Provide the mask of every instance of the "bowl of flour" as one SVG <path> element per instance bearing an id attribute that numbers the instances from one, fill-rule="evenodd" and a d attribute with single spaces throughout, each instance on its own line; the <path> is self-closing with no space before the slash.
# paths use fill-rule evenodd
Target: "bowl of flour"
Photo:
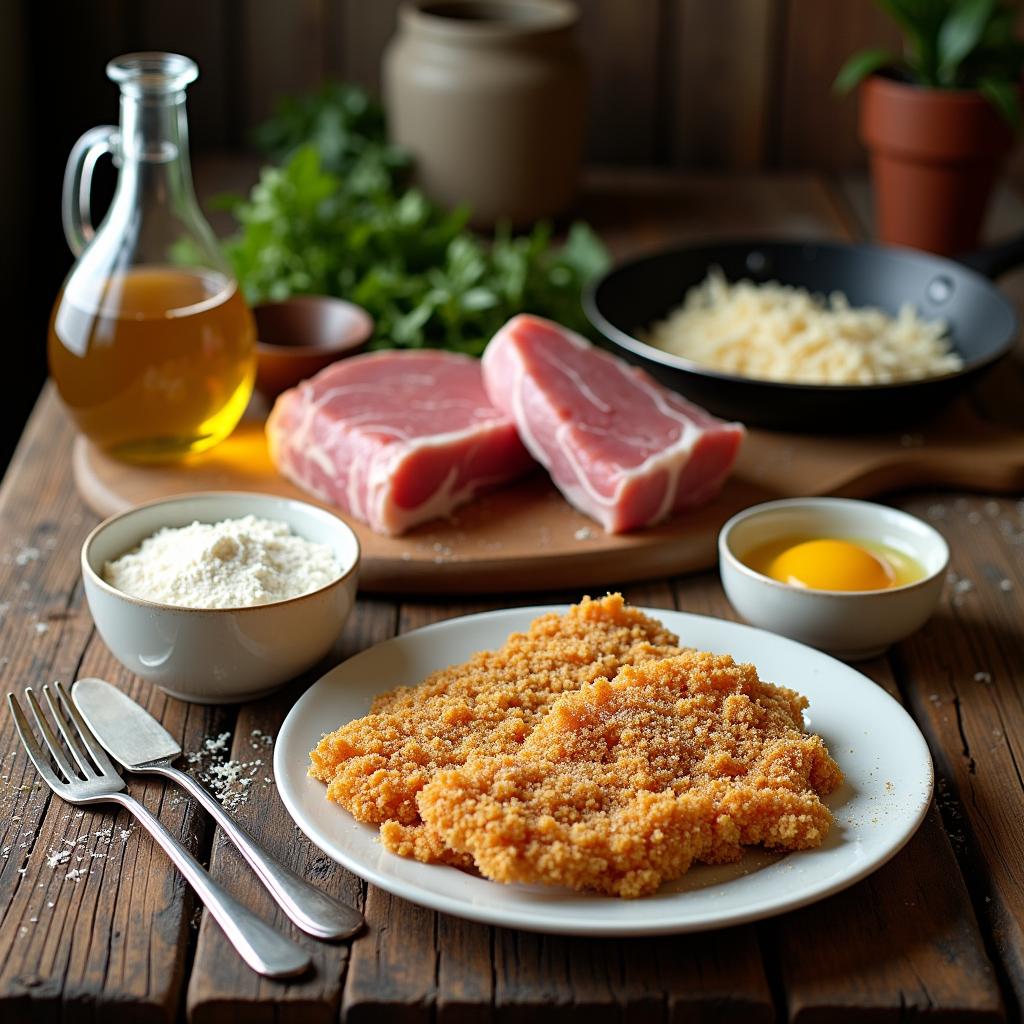
<path id="1" fill-rule="evenodd" d="M 360 547 L 353 531 L 335 514 L 305 502 L 271 495 L 235 492 L 208 492 L 169 498 L 134 508 L 102 522 L 87 538 L 82 548 L 82 570 L 87 600 L 99 633 L 115 657 L 128 669 L 177 698 L 198 703 L 226 703 L 250 700 L 265 695 L 324 659 L 334 647 L 355 601 Z"/>

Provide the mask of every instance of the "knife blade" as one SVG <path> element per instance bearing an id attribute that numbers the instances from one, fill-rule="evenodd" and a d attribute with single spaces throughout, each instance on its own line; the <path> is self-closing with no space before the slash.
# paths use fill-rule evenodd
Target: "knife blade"
<path id="1" fill-rule="evenodd" d="M 127 768 L 136 769 L 155 762 L 172 761 L 182 754 L 182 747 L 167 730 L 142 706 L 111 684 L 98 678 L 84 678 L 75 683 L 73 689 L 74 702 L 103 747 L 118 761 Z"/>
<path id="2" fill-rule="evenodd" d="M 351 937 L 363 926 L 363 914 L 315 886 L 270 855 L 245 828 L 228 814 L 213 795 L 195 779 L 171 763 L 182 753 L 181 745 L 148 711 L 110 683 L 97 678 L 83 678 L 72 686 L 73 701 L 102 746 L 129 771 L 156 774 L 172 780 L 192 795 L 213 818 L 237 848 L 291 920 L 306 932 L 322 939 L 336 940 Z"/>

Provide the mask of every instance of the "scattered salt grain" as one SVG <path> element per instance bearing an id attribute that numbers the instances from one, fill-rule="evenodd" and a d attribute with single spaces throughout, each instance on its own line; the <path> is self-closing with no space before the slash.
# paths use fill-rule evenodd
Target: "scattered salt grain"
<path id="1" fill-rule="evenodd" d="M 592 529 L 588 527 L 581 527 L 575 531 L 574 538 L 579 541 L 584 541 L 593 539 L 595 535 Z"/>
<path id="2" fill-rule="evenodd" d="M 22 567 L 33 561 L 37 561 L 40 557 L 41 553 L 39 547 L 27 546 L 18 551 L 15 556 L 14 561 L 16 565 Z"/>
<path id="3" fill-rule="evenodd" d="M 47 623 L 39 621 L 34 623 L 34 629 L 36 633 L 40 635 L 44 634 L 48 632 L 50 627 Z"/>
<path id="4" fill-rule="evenodd" d="M 978 671 L 974 673 L 974 681 L 979 683 L 990 684 L 992 681 L 992 677 L 990 673 L 986 671 Z"/>
<path id="5" fill-rule="evenodd" d="M 62 864 L 67 864 L 71 857 L 71 850 L 50 850 L 49 854 L 46 859 L 46 866 L 51 868 L 58 867 Z"/>
<path id="6" fill-rule="evenodd" d="M 999 585 L 1000 590 L 1007 593 L 1012 591 L 1014 586 L 1013 581 L 1007 577 L 1000 580 Z"/>
<path id="7" fill-rule="evenodd" d="M 230 810 L 234 810 L 248 802 L 249 789 L 263 765 L 263 759 L 257 758 L 248 761 L 236 760 L 225 760 L 223 755 L 229 750 L 230 733 L 223 733 L 214 739 L 206 738 L 199 751 L 187 755 L 187 761 L 196 767 L 196 774 L 223 806 Z M 272 747 L 275 737 L 258 729 L 250 731 L 250 747 L 257 750 Z"/>

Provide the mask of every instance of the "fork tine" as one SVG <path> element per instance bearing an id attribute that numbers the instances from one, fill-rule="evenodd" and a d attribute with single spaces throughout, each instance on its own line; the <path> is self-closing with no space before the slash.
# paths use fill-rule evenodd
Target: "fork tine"
<path id="1" fill-rule="evenodd" d="M 73 783 L 79 780 L 79 776 L 72 768 L 63 752 L 57 739 L 44 715 L 32 688 L 25 688 L 25 696 L 44 741 L 49 748 L 50 753 L 57 765 L 64 773 L 69 783 Z"/>
<path id="2" fill-rule="evenodd" d="M 59 791 L 65 788 L 65 783 L 60 780 L 48 762 L 39 745 L 28 721 L 14 693 L 8 693 L 7 698 L 17 732 L 30 759 L 40 774 L 52 789 Z"/>
<path id="3" fill-rule="evenodd" d="M 51 694 L 49 685 L 44 685 L 42 689 L 44 698 L 52 716 L 67 745 L 86 778 L 90 779 L 97 778 L 97 771 L 82 748 L 77 731 L 67 717 L 60 705 L 59 694 L 55 699 Z"/>
<path id="4" fill-rule="evenodd" d="M 104 749 L 83 718 L 61 682 L 57 681 L 53 684 L 65 711 L 70 717 L 77 729 L 78 735 L 102 774 L 107 775 L 118 774 L 117 770 L 110 760 Z"/>

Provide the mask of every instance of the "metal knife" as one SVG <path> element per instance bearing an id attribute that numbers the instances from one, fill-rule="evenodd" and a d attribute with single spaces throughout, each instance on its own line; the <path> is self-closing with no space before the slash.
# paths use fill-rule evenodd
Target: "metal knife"
<path id="1" fill-rule="evenodd" d="M 180 785 L 210 814 L 237 848 L 291 920 L 305 932 L 322 939 L 343 939 L 354 935 L 363 925 L 363 914 L 317 888 L 269 855 L 245 829 L 231 818 L 213 795 L 190 775 L 172 765 L 182 753 L 181 746 L 159 722 L 135 701 L 106 681 L 96 678 L 86 678 L 76 681 L 72 688 L 73 701 L 102 745 L 115 760 L 131 773 L 161 775 Z"/>

